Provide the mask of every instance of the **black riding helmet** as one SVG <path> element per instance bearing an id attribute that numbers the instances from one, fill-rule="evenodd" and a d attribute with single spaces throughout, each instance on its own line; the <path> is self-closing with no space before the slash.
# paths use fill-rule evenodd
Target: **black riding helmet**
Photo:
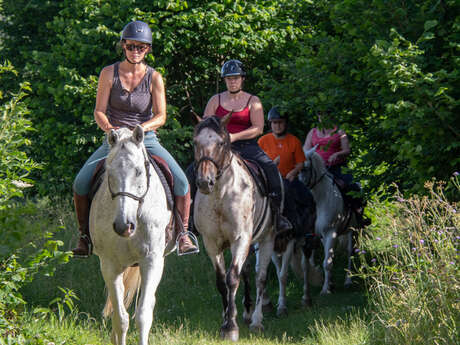
<path id="1" fill-rule="evenodd" d="M 285 119 L 287 122 L 288 118 L 287 115 L 281 113 L 279 107 L 277 106 L 273 106 L 268 113 L 268 121 L 276 120 L 281 119 Z"/>
<path id="2" fill-rule="evenodd" d="M 233 59 L 224 63 L 221 70 L 221 76 L 222 78 L 230 76 L 238 76 L 236 75 L 245 76 L 246 74 L 245 70 L 244 72 L 244 67 L 242 62 L 238 60 Z"/>
<path id="3" fill-rule="evenodd" d="M 142 42 L 151 45 L 152 43 L 152 34 L 151 30 L 148 25 L 148 24 L 142 21 L 132 21 L 125 26 L 122 31 L 121 40 L 130 40 Z"/>

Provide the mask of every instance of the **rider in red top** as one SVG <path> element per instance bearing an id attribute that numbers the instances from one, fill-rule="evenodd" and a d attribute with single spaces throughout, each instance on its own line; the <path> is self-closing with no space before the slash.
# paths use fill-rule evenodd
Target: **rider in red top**
<path id="1" fill-rule="evenodd" d="M 283 196 L 281 183 L 280 174 L 276 166 L 257 144 L 256 138 L 263 133 L 264 123 L 263 107 L 258 97 L 243 91 L 242 88 L 246 73 L 244 70 L 242 62 L 238 60 L 229 60 L 222 67 L 221 72 L 221 76 L 226 83 L 227 91 L 215 95 L 209 100 L 204 113 L 204 117 L 216 115 L 222 117 L 232 111 L 234 112 L 226 128 L 229 132 L 233 150 L 237 152 L 245 159 L 256 161 L 264 171 L 267 176 L 269 186 L 269 196 L 276 220 L 276 227 L 278 231 L 284 231 L 292 229 L 290 222 L 281 214 L 280 209 Z"/>

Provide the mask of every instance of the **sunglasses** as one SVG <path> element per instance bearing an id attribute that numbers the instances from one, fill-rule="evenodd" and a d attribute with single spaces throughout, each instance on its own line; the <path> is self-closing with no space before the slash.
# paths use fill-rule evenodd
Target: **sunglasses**
<path id="1" fill-rule="evenodd" d="M 148 49 L 149 46 L 147 45 L 140 45 L 130 44 L 126 44 L 125 46 L 127 50 L 131 51 L 135 51 L 142 52 Z"/>

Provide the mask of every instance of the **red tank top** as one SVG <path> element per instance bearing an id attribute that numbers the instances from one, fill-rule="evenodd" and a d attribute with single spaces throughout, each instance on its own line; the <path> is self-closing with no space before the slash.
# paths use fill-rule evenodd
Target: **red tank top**
<path id="1" fill-rule="evenodd" d="M 329 157 L 333 154 L 342 150 L 341 145 L 340 134 L 337 132 L 332 135 L 324 137 L 319 137 L 317 134 L 317 130 L 318 129 L 314 128 L 312 134 L 312 146 L 318 145 L 316 151 L 323 159 L 327 166 L 332 166 L 328 162 Z M 342 158 L 338 158 L 333 165 L 343 164 L 346 161 Z"/>
<path id="2" fill-rule="evenodd" d="M 227 129 L 229 133 L 238 133 L 251 127 L 250 114 L 249 103 L 252 97 L 252 94 L 249 98 L 247 103 L 244 109 L 238 112 L 233 112 L 230 120 L 227 125 Z M 230 111 L 222 107 L 220 103 L 220 93 L 218 96 L 219 104 L 215 112 L 217 117 L 222 117 L 228 114 Z"/>

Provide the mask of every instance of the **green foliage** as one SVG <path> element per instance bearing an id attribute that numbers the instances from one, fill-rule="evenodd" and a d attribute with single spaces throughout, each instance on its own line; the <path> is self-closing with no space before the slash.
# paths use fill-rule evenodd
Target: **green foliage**
<path id="1" fill-rule="evenodd" d="M 459 74 L 460 24 L 459 17 L 454 14 L 460 11 L 459 3 L 455 1 L 416 1 L 402 2 L 352 0 L 348 1 L 315 2 L 306 6 L 316 14 L 310 18 L 313 28 L 297 43 L 298 51 L 293 55 L 274 59 L 271 63 L 279 76 L 268 78 L 261 83 L 263 100 L 270 105 L 281 104 L 291 113 L 294 133 L 303 138 L 310 127 L 317 125 L 316 112 L 331 108 L 336 119 L 330 121 L 337 123 L 347 132 L 352 144 L 352 164 L 359 179 L 366 179 L 370 182 L 368 189 L 376 192 L 382 183 L 396 182 L 404 191 L 409 190 L 424 193 L 423 182 L 434 176 L 446 181 L 460 163 L 459 90 L 458 86 Z"/>
<path id="2" fill-rule="evenodd" d="M 31 90 L 29 83 L 25 82 L 19 85 L 19 90 L 16 92 L 0 89 L 0 197 L 0 209 L 4 207 L 7 201 L 14 197 L 19 197 L 23 195 L 22 189 L 32 182 L 28 177 L 32 170 L 40 167 L 33 160 L 29 159 L 23 149 L 32 143 L 26 138 L 26 134 L 33 130 L 31 126 L 31 122 L 26 116 L 30 113 L 24 103 L 24 99 Z M 0 82 L 4 85 L 9 84 L 8 80 L 16 77 L 17 73 L 12 65 L 7 61 L 0 65 Z"/>
<path id="3" fill-rule="evenodd" d="M 40 8 L 37 1 L 20 0 L 14 3 L 5 4 L 5 14 L 9 20 L 0 26 L 8 35 L 5 52 L 12 55 L 17 52 L 13 47 L 24 44 L 22 35 L 27 31 L 27 42 L 35 42 L 32 46 L 19 50 L 21 67 L 24 77 L 31 82 L 34 92 L 28 100 L 34 126 L 38 130 L 31 138 L 35 144 L 32 150 L 33 156 L 46 164 L 38 185 L 41 193 L 69 191 L 72 180 L 84 161 L 101 141 L 102 134 L 93 121 L 97 76 L 103 66 L 110 64 L 121 58 L 115 47 L 122 29 L 127 22 L 136 19 L 144 20 L 151 26 L 153 33 L 153 54 L 146 59 L 165 76 L 168 101 L 176 111 L 170 112 L 167 126 L 168 134 L 163 143 L 182 164 L 190 160 L 192 155 L 190 145 L 177 145 L 191 142 L 191 124 L 190 109 L 201 112 L 210 96 L 220 89 L 219 66 L 228 58 L 241 58 L 250 67 L 267 60 L 277 52 L 281 52 L 286 42 L 294 41 L 300 32 L 293 24 L 284 6 L 289 1 L 221 1 L 217 2 L 199 1 L 133 1 L 67 0 L 60 2 L 46 2 Z M 33 8 L 37 17 L 28 16 L 21 6 Z M 38 29 L 36 35 L 27 27 Z M 35 23 L 38 17 L 42 20 L 39 25 Z M 163 129 L 160 139 L 167 134 Z"/>
<path id="4" fill-rule="evenodd" d="M 373 322 L 375 329 L 375 343 L 416 344 L 420 343 L 441 344 L 452 344 L 452 340 L 458 337 L 458 323 L 460 319 L 460 307 L 458 303 L 458 297 L 460 293 L 460 274 L 458 258 L 458 250 L 460 242 L 460 216 L 458 212 L 458 204 L 448 202 L 444 194 L 445 186 L 441 184 L 436 185 L 432 182 L 426 184 L 430 196 L 405 198 L 398 192 L 395 196 L 396 200 L 390 203 L 375 203 L 375 217 L 370 231 L 361 237 L 359 258 L 361 265 L 359 276 L 367 282 L 372 308 Z M 452 183 L 460 194 L 460 182 L 457 177 L 453 177 Z"/>

